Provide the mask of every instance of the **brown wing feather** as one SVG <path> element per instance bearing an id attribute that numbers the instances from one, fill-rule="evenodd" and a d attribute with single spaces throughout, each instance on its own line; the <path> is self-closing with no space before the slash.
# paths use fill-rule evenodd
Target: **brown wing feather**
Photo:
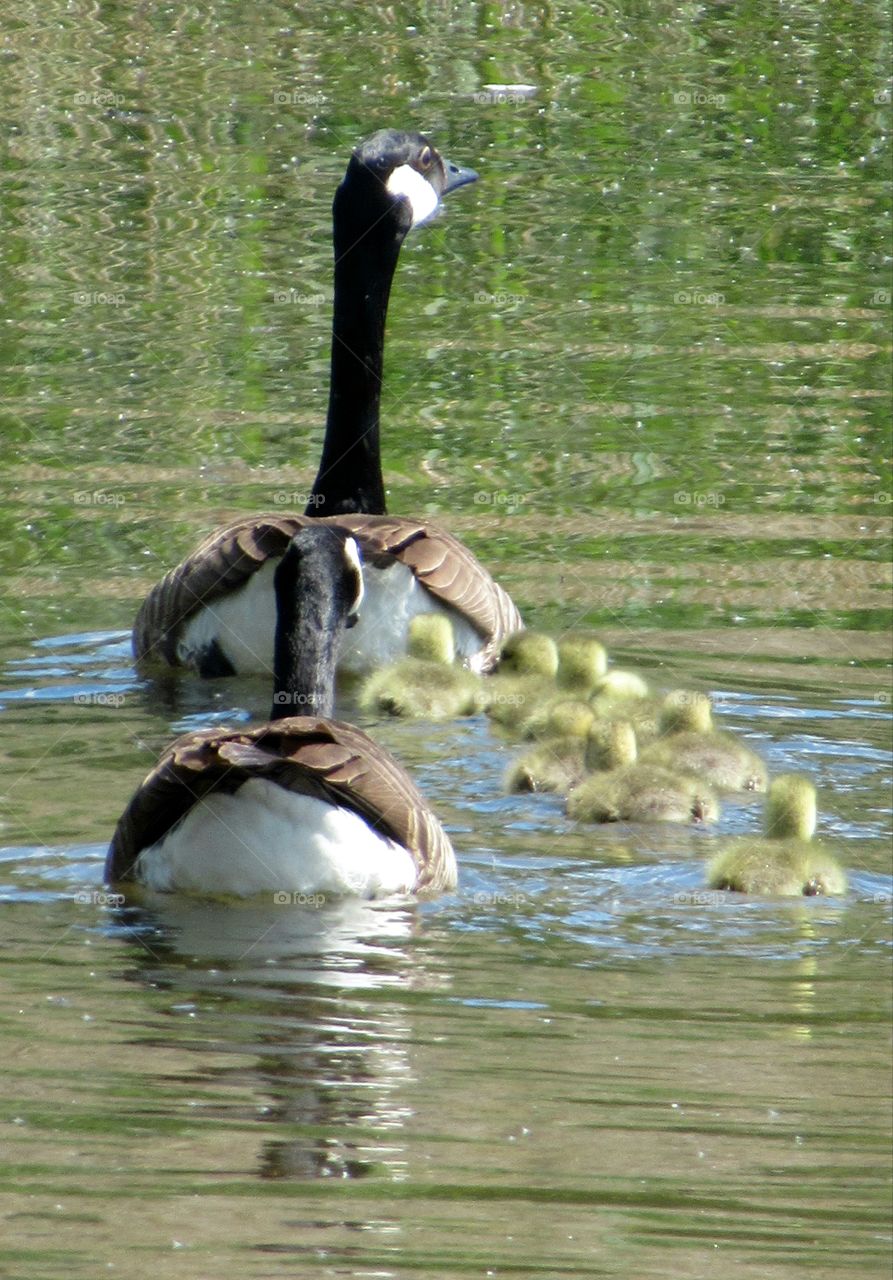
<path id="1" fill-rule="evenodd" d="M 134 653 L 138 660 L 156 658 L 177 666 L 176 647 L 180 629 L 197 609 L 243 584 L 268 558 L 280 556 L 296 531 L 309 523 L 328 523 L 347 529 L 358 537 L 364 557 L 375 564 L 394 556 L 407 566 L 431 594 L 464 616 L 485 641 L 483 669 L 494 665 L 502 640 L 523 625 L 519 612 L 506 592 L 496 583 L 472 553 L 452 535 L 424 522 L 387 516 L 349 515 L 324 518 L 277 514 L 243 519 L 212 534 L 188 557 L 166 575 L 148 594 L 138 613 L 133 632 Z"/>
<path id="2" fill-rule="evenodd" d="M 217 789 L 234 791 L 250 778 L 264 777 L 289 789 L 314 795 L 359 813 L 373 828 L 407 848 L 417 866 L 417 891 L 438 891 L 455 887 L 455 858 L 447 834 L 412 781 L 395 759 L 362 731 L 342 722 L 312 717 L 293 717 L 241 732 L 199 731 L 177 739 L 142 783 L 118 823 L 106 860 L 106 878 L 110 883 L 127 879 L 140 852 L 160 840 L 208 793 Z"/>

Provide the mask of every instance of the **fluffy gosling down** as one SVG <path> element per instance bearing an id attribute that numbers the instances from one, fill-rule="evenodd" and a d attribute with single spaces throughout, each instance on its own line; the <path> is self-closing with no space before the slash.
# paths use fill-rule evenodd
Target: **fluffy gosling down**
<path id="1" fill-rule="evenodd" d="M 542 718 L 539 746 L 526 752 L 510 764 L 506 772 L 504 782 L 506 790 L 513 793 L 538 791 L 565 793 L 583 777 L 586 736 L 594 720 L 592 709 L 587 702 L 569 697 L 549 704 Z"/>
<path id="2" fill-rule="evenodd" d="M 487 714 L 494 723 L 513 731 L 530 715 L 533 708 L 554 694 L 559 659 L 557 646 L 552 638 L 544 633 L 524 629 L 509 636 L 502 646 L 495 672 L 486 679 L 487 699 Z"/>
<path id="3" fill-rule="evenodd" d="M 816 794 L 813 785 L 805 778 L 794 775 L 779 775 L 770 784 L 765 810 L 763 838 L 741 837 L 736 843 L 713 858 L 707 867 L 707 880 L 710 888 L 731 890 L 750 895 L 787 896 L 840 895 L 846 891 L 846 875 L 833 856 L 812 840 L 816 824 Z"/>
<path id="4" fill-rule="evenodd" d="M 557 644 L 558 655 L 557 684 L 562 689 L 582 693 L 589 693 L 606 674 L 608 665 L 608 656 L 604 645 L 593 636 L 583 633 L 568 633 Z"/>
<path id="5" fill-rule="evenodd" d="M 364 710 L 398 717 L 440 719 L 477 714 L 484 709 L 486 698 L 482 680 L 467 669 L 454 665 L 456 656 L 454 632 L 449 618 L 442 614 L 428 613 L 415 616 L 409 624 L 407 656 L 369 676 L 360 690 L 359 701 Z"/>
<path id="6" fill-rule="evenodd" d="M 637 763 L 636 733 L 628 722 L 617 721 L 605 724 L 595 723 L 590 730 L 585 747 L 585 768 L 594 771 L 570 791 L 567 800 L 567 814 L 571 819 L 595 822 L 689 822 L 712 821 L 718 817 L 719 806 L 711 787 L 698 778 L 676 772 L 659 765 Z"/>
<path id="7" fill-rule="evenodd" d="M 686 690 L 676 690 L 667 695 L 662 705 L 658 725 L 659 737 L 642 752 L 641 761 L 670 768 L 701 778 L 722 792 L 765 791 L 768 778 L 765 764 L 755 752 L 731 733 L 718 731 L 713 726 L 710 698 L 705 694 Z"/>

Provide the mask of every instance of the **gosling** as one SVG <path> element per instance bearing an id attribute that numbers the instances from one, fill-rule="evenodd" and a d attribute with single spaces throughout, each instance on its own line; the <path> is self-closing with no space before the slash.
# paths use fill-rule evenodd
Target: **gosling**
<path id="1" fill-rule="evenodd" d="M 543 739 L 539 745 L 510 764 L 505 775 L 505 789 L 510 792 L 554 792 L 565 793 L 585 775 L 584 761 L 586 736 L 594 718 L 592 710 L 586 702 L 572 699 L 565 699 L 551 704 L 543 724 Z"/>
<path id="2" fill-rule="evenodd" d="M 395 663 L 371 673 L 362 685 L 359 695 L 360 706 L 367 712 L 382 713 L 401 718 L 425 718 L 434 720 L 473 715 L 484 710 L 486 699 L 482 680 L 467 669 L 455 665 L 455 640 L 451 620 L 443 614 L 428 613 L 415 616 L 409 624 L 407 655 Z"/>
<path id="3" fill-rule="evenodd" d="M 594 822 L 690 822 L 713 821 L 719 816 L 719 806 L 713 790 L 701 780 L 658 765 L 638 763 L 636 737 L 632 725 L 623 720 L 591 725 L 585 748 L 584 762 L 587 769 L 594 771 L 569 792 L 566 811 L 571 819 Z"/>
<path id="4" fill-rule="evenodd" d="M 494 723 L 512 731 L 516 731 L 538 703 L 550 697 L 555 691 L 555 680 L 558 669 L 558 651 L 554 640 L 544 633 L 525 629 L 510 636 L 503 644 L 495 673 L 486 679 L 487 714 Z"/>
<path id="5" fill-rule="evenodd" d="M 846 892 L 846 877 L 844 871 L 829 852 L 813 842 L 817 814 L 815 787 L 806 779 L 796 775 L 779 775 L 770 784 L 765 810 L 763 837 L 742 837 L 732 846 L 715 856 L 707 866 L 707 884 L 714 889 L 731 890 L 746 894 L 787 896 L 840 895 Z"/>
<path id="6" fill-rule="evenodd" d="M 667 694 L 662 705 L 658 726 L 660 736 L 641 753 L 643 762 L 670 767 L 703 779 L 721 792 L 765 791 L 768 779 L 765 763 L 755 752 L 731 733 L 718 731 L 713 726 L 710 698 L 701 692 L 677 690 Z"/>

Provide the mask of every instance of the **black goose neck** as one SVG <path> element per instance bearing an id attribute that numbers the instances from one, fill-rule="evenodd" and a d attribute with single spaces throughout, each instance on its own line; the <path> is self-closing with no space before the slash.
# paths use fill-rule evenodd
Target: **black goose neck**
<path id="1" fill-rule="evenodd" d="M 334 299 L 329 401 L 322 458 L 306 514 L 324 516 L 350 513 L 385 514 L 386 506 L 380 455 L 379 419 L 385 327 L 392 280 L 407 227 L 395 208 L 382 200 L 380 181 L 376 192 L 349 175 L 336 194 L 334 206 Z M 358 207 L 366 216 L 358 216 Z"/>

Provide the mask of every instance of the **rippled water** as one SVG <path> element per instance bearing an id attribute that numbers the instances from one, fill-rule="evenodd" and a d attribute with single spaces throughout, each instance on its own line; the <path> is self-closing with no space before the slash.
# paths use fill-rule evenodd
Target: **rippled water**
<path id="1" fill-rule="evenodd" d="M 891 1227 L 890 312 L 886 5 L 792 4 L 780 9 L 507 5 L 294 7 L 209 4 L 200 9 L 20 6 L 4 25 L 0 101 L 9 144 L 0 172 L 2 460 L 12 486 L 0 503 L 3 984 L 0 1002 L 4 1216 L 0 1269 L 12 1276 L 424 1276 L 889 1276 Z M 500 780 L 513 749 L 477 720 L 440 726 L 372 723 L 344 689 L 340 706 L 404 759 L 449 827 L 461 862 L 459 893 L 426 906 L 216 906 L 166 899 L 123 910 L 100 887 L 103 853 L 122 804 L 174 731 L 266 714 L 269 692 L 250 680 L 145 682 L 131 666 L 128 631 L 142 591 L 205 531 L 237 511 L 299 507 L 318 460 L 328 364 L 329 202 L 351 146 L 372 127 L 416 123 L 482 178 L 406 244 L 394 286 L 386 354 L 383 449 L 392 510 L 428 512 L 473 544 L 536 624 L 598 627 L 614 656 L 667 689 L 681 683 L 711 691 L 721 724 L 747 736 L 775 770 L 805 771 L 820 789 L 821 827 L 851 875 L 845 899 L 740 902 L 702 893 L 703 861 L 724 838 L 759 826 L 759 805 L 730 802 L 716 831 L 575 827 L 552 797 L 505 797 Z"/>

